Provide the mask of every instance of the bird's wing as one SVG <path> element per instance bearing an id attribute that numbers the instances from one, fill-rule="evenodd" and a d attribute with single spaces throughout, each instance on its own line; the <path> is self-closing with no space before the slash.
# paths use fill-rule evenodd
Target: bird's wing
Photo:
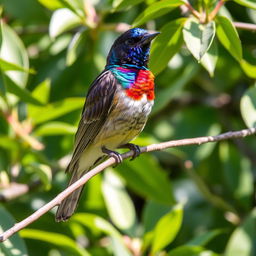
<path id="1" fill-rule="evenodd" d="M 82 115 L 75 138 L 75 143 L 73 155 L 70 163 L 66 171 L 71 171 L 77 168 L 78 160 L 80 159 L 81 155 L 86 148 L 91 144 L 99 132 L 106 120 L 109 114 L 115 106 L 113 103 L 114 96 L 117 89 L 117 81 L 111 71 L 107 70 L 101 73 L 96 79 L 91 86 L 87 95 L 86 101 L 83 110 Z"/>

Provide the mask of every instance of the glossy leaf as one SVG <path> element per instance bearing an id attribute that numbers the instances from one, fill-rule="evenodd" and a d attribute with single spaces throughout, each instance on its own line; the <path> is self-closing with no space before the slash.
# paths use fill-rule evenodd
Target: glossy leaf
<path id="1" fill-rule="evenodd" d="M 252 256 L 256 254 L 256 209 L 254 209 L 251 213 L 244 221 L 240 226 L 235 229 L 228 242 L 225 252 L 225 256 Z"/>
<path id="2" fill-rule="evenodd" d="M 75 14 L 70 10 L 66 8 L 62 8 L 64 9 L 59 9 L 54 12 L 51 19 L 49 27 L 49 33 L 52 38 L 54 38 L 66 31 L 71 29 L 81 24 L 81 19 Z"/>
<path id="3" fill-rule="evenodd" d="M 68 134 L 73 135 L 76 133 L 77 127 L 69 124 L 68 123 L 53 121 L 54 122 L 49 122 L 40 126 L 34 131 L 35 135 L 40 136 L 47 136 L 62 135 L 66 135 Z"/>
<path id="4" fill-rule="evenodd" d="M 7 256 L 13 256 L 15 255 L 20 256 L 24 256 L 28 255 L 25 243 L 20 237 L 18 233 L 16 233 L 4 242 L 2 244 L 0 241 L 0 255 Z M 0 207 L 0 214 L 1 218 L 0 227 L 0 233 L 8 229 L 15 224 L 16 221 L 13 218 L 7 210 L 1 206 Z"/>
<path id="5" fill-rule="evenodd" d="M 152 20 L 167 13 L 171 11 L 175 8 L 183 4 L 183 1 L 181 0 L 162 0 L 149 5 L 136 19 L 133 23 L 133 26 L 136 27 L 141 25 L 150 20 Z"/>
<path id="6" fill-rule="evenodd" d="M 176 248 L 170 251 L 169 250 L 168 256 L 203 256 L 207 255 L 208 256 L 216 256 L 220 255 L 211 251 L 207 250 L 202 247 L 198 246 L 191 246 L 185 245 Z"/>
<path id="7" fill-rule="evenodd" d="M 124 177 L 126 181 L 128 186 L 129 186 L 140 195 L 147 198 L 154 200 L 158 202 L 170 205 L 174 204 L 174 200 L 171 188 L 171 184 L 169 180 L 166 175 L 152 156 L 143 154 L 135 161 L 131 162 L 127 161 L 117 167 L 119 173 Z M 161 186 L 158 185 L 161 184 Z"/>
<path id="8" fill-rule="evenodd" d="M 144 1 L 142 0 L 114 0 L 112 4 L 115 11 L 117 11 L 130 7 L 134 6 Z"/>
<path id="9" fill-rule="evenodd" d="M 116 254 L 114 255 L 131 256 L 130 252 L 127 250 L 124 244 L 122 236 L 119 232 L 118 230 L 107 221 L 101 217 L 93 214 L 83 213 L 77 213 L 79 214 L 75 214 L 72 218 L 72 220 L 81 224 L 87 227 L 93 231 L 100 231 L 108 235 L 112 238 L 114 250 Z"/>
<path id="10" fill-rule="evenodd" d="M 217 19 L 217 31 L 216 29 L 217 35 L 219 40 L 222 44 L 236 60 L 240 61 L 242 58 L 242 48 L 240 39 L 236 29 L 232 23 L 229 19 L 223 16 L 219 16 Z"/>
<path id="11" fill-rule="evenodd" d="M 248 128 L 249 127 L 256 127 L 256 86 L 249 88 L 244 94 L 242 97 L 240 105 L 240 110 L 244 121 Z"/>
<path id="12" fill-rule="evenodd" d="M 161 250 L 173 241 L 177 235 L 180 229 L 182 223 L 183 215 L 183 210 L 181 205 L 177 205 L 173 207 L 173 208 L 170 212 L 165 215 L 158 221 L 154 230 L 154 235 L 152 245 L 152 253 L 153 255 L 157 252 Z"/>
<path id="13" fill-rule="evenodd" d="M 235 2 L 243 6 L 254 9 L 256 10 L 256 2 L 253 0 L 234 0 Z"/>
<path id="14" fill-rule="evenodd" d="M 111 219 L 114 224 L 120 229 L 129 234 L 135 235 L 136 217 L 135 209 L 132 201 L 130 197 L 126 191 L 124 185 L 122 181 L 114 172 L 110 170 L 105 170 L 104 177 L 102 187 L 103 196 Z"/>
<path id="15" fill-rule="evenodd" d="M 161 72 L 167 65 L 170 59 L 178 52 L 181 47 L 183 42 L 182 35 L 182 26 L 186 19 L 182 18 L 170 22 L 163 26 L 160 30 L 161 33 L 154 41 L 151 48 L 151 55 L 149 64 L 150 68 L 154 74 L 157 74 Z"/>
<path id="16" fill-rule="evenodd" d="M 43 107 L 39 107 L 35 108 L 29 112 L 29 115 L 32 120 L 33 123 L 36 124 L 42 123 L 50 120 L 55 119 L 70 112 L 78 109 L 82 109 L 82 108 L 84 104 L 84 98 L 67 98 L 65 99 L 57 102 L 51 103 Z"/>
<path id="17" fill-rule="evenodd" d="M 66 62 L 67 66 L 71 66 L 77 59 L 79 56 L 81 52 L 84 47 L 86 37 L 86 33 L 83 31 L 78 31 L 73 37 L 68 47 L 67 51 Z"/>
<path id="18" fill-rule="evenodd" d="M 185 41 L 187 47 L 195 58 L 199 61 L 201 60 L 201 59 L 210 47 L 213 41 L 215 34 L 215 23 L 214 21 L 210 22 L 205 25 L 200 23 L 197 19 L 193 18 L 188 18 L 184 25 L 183 32 L 184 41 Z"/>
<path id="19" fill-rule="evenodd" d="M 25 87 L 28 77 L 28 72 L 22 72 L 25 70 L 29 71 L 29 62 L 27 53 L 25 48 L 22 42 L 13 29 L 6 24 L 1 21 L 1 36 L 0 57 L 2 60 L 8 62 L 4 64 L 11 63 L 17 66 L 18 67 L 22 67 L 22 71 L 15 70 L 10 70 L 5 72 L 5 75 L 9 77 L 10 79 L 14 81 L 14 83 L 21 87 Z"/>
<path id="20" fill-rule="evenodd" d="M 64 8 L 65 7 L 60 0 L 38 0 L 39 2 L 47 8 L 51 10 L 55 10 L 60 8 Z"/>
<path id="21" fill-rule="evenodd" d="M 9 70 L 20 71 L 30 73 L 35 73 L 35 71 L 31 69 L 27 69 L 16 64 L 12 63 L 0 58 L 0 69 L 3 71 L 11 71 Z"/>
<path id="22" fill-rule="evenodd" d="M 240 63 L 243 70 L 247 76 L 251 78 L 256 79 L 256 65 L 253 65 L 246 61 L 247 60 L 242 59 Z"/>
<path id="23" fill-rule="evenodd" d="M 201 63 L 204 67 L 209 73 L 212 78 L 214 76 L 214 72 L 218 58 L 218 50 L 217 45 L 215 41 L 213 41 L 210 48 L 207 51 L 204 55 L 201 60 Z"/>
<path id="24" fill-rule="evenodd" d="M 22 237 L 28 239 L 33 239 L 38 240 L 49 243 L 55 246 L 61 247 L 67 249 L 73 255 L 89 256 L 90 254 L 84 249 L 77 245 L 77 243 L 73 240 L 67 236 L 59 233 L 49 232 L 41 230 L 31 229 L 24 229 L 20 231 L 21 238 Z"/>

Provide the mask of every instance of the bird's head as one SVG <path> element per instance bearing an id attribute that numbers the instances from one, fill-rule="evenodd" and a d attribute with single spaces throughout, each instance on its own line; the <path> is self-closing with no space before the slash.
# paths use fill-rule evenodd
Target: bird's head
<path id="1" fill-rule="evenodd" d="M 160 33 L 158 32 L 150 32 L 144 29 L 138 28 L 134 28 L 127 31 L 117 38 L 112 46 L 107 59 L 107 66 L 116 65 L 124 65 L 126 64 L 140 68 L 141 67 L 147 67 L 149 56 L 150 45 L 152 40 Z"/>

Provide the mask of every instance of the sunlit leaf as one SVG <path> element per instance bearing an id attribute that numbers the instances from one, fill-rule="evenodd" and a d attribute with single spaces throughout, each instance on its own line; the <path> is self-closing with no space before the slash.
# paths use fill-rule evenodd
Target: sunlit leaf
<path id="1" fill-rule="evenodd" d="M 61 34 L 62 33 L 75 27 L 81 24 L 81 20 L 78 16 L 68 9 L 66 8 L 62 8 L 64 9 L 59 9 L 54 12 L 51 18 L 50 24 L 49 27 L 49 33 L 52 38 L 54 38 Z"/>
<path id="2" fill-rule="evenodd" d="M 216 22 L 212 21 L 206 24 L 205 25 L 200 23 L 197 19 L 193 18 L 188 18 L 184 26 L 183 31 L 183 36 L 187 47 L 193 55 L 199 62 L 201 59 L 210 47 L 213 41 L 215 34 L 215 23 Z"/>
<path id="3" fill-rule="evenodd" d="M 61 2 L 60 0 L 38 0 L 39 2 L 47 8 L 51 10 L 55 10 L 60 8 L 64 8 L 65 7 Z"/>
<path id="4" fill-rule="evenodd" d="M 256 79 L 256 65 L 253 65 L 246 61 L 247 60 L 242 59 L 240 63 L 243 70 L 248 77 Z"/>
<path id="5" fill-rule="evenodd" d="M 13 70 L 25 72 L 30 73 L 35 73 L 35 71 L 31 69 L 27 69 L 18 65 L 7 61 L 3 59 L 0 59 L 0 69 L 3 71 L 8 71 Z"/>
<path id="6" fill-rule="evenodd" d="M 104 178 L 102 186 L 103 195 L 110 217 L 114 224 L 120 229 L 129 234 L 135 234 L 134 231 L 136 223 L 136 215 L 134 206 L 132 201 L 130 197 L 126 191 L 123 183 L 121 179 L 111 170 L 107 170 L 104 174 Z"/>
<path id="7" fill-rule="evenodd" d="M 169 61 L 179 50 L 182 45 L 183 41 L 182 36 L 182 26 L 186 19 L 182 18 L 170 22 L 166 24 L 160 29 L 161 33 L 154 41 L 152 45 L 151 51 L 150 62 L 149 64 L 150 68 L 154 74 L 157 74 L 161 72 L 167 65 Z"/>
<path id="8" fill-rule="evenodd" d="M 13 29 L 6 24 L 1 21 L 1 33 L 0 38 L 1 36 L 0 58 L 4 61 L 6 61 L 5 65 L 7 65 L 7 63 L 11 63 L 17 66 L 16 67 L 22 67 L 23 71 L 14 70 L 10 70 L 5 72 L 6 77 L 7 76 L 14 81 L 17 85 L 21 87 L 25 87 L 28 77 L 28 72 L 22 72 L 25 70 L 29 71 L 29 62 L 27 53 L 25 48 L 22 42 Z"/>
<path id="9" fill-rule="evenodd" d="M 216 29 L 217 35 L 219 40 L 222 44 L 236 60 L 240 61 L 242 58 L 242 48 L 240 39 L 236 29 L 232 23 L 229 19 L 223 16 L 218 16 L 217 21 L 217 31 Z"/>
<path id="10" fill-rule="evenodd" d="M 88 256 L 90 255 L 86 250 L 79 246 L 78 246 L 76 242 L 67 236 L 59 233 L 49 232 L 41 230 L 31 229 L 24 229 L 20 231 L 21 238 L 22 237 L 28 239 L 38 240 L 52 244 L 52 245 L 64 248 L 74 255 Z"/>
<path id="11" fill-rule="evenodd" d="M 45 124 L 43 124 L 36 129 L 34 131 L 35 135 L 40 136 L 47 136 L 64 135 L 69 134 L 73 135 L 76 133 L 77 127 L 69 124 L 68 123 L 53 121 L 54 122 L 49 122 Z"/>
<path id="12" fill-rule="evenodd" d="M 33 108 L 33 112 L 32 109 L 29 113 L 30 119 L 31 117 L 33 124 L 37 124 L 54 119 L 55 119 L 70 112 L 78 109 L 82 109 L 84 102 L 84 98 L 67 98 L 65 99 L 57 102 L 51 103 L 43 107 L 41 107 Z"/>
<path id="13" fill-rule="evenodd" d="M 254 209 L 251 213 L 244 221 L 240 226 L 235 229 L 228 242 L 225 252 L 225 256 L 251 256 L 255 255 L 256 251 L 256 228 L 255 230 L 256 224 L 256 209 Z"/>
<path id="14" fill-rule="evenodd" d="M 128 186 L 130 187 L 139 194 L 149 199 L 155 200 L 155 201 L 169 205 L 173 205 L 174 201 L 170 182 L 166 175 L 152 156 L 144 154 L 142 155 L 134 161 L 126 161 L 121 165 L 117 167 L 119 173 L 124 177 L 126 181 Z M 161 186 L 158 185 L 161 184 Z"/>
<path id="15" fill-rule="evenodd" d="M 136 27 L 141 25 L 142 24 L 143 24 L 149 20 L 152 20 L 165 14 L 171 11 L 175 8 L 183 4 L 183 1 L 179 0 L 162 0 L 149 5 L 136 19 L 133 23 L 133 26 Z"/>
<path id="16" fill-rule="evenodd" d="M 26 256 L 28 255 L 25 243 L 24 242 L 17 233 L 16 233 L 4 242 L 2 244 L 0 241 L 0 255 L 7 256 L 15 256 L 13 255 L 22 256 Z M 0 227 L 0 233 L 8 229 L 15 224 L 15 220 L 13 218 L 7 210 L 1 206 L 0 207 L 0 214 L 1 218 Z"/>
<path id="17" fill-rule="evenodd" d="M 46 104 L 48 102 L 50 94 L 50 86 L 51 82 L 50 79 L 46 79 L 38 85 L 36 87 L 32 92 L 32 96 L 34 97 L 41 102 L 43 103 L 41 104 Z"/>
<path id="18" fill-rule="evenodd" d="M 256 11 L 256 2 L 253 0 L 233 0 L 239 4 L 249 8 L 255 9 Z"/>
<path id="19" fill-rule="evenodd" d="M 204 55 L 201 60 L 201 63 L 209 73 L 212 78 L 214 76 L 214 72 L 218 58 L 218 50 L 217 45 L 215 41 L 213 41 L 210 48 L 207 51 Z"/>
<path id="20" fill-rule="evenodd" d="M 118 10 L 124 9 L 129 7 L 134 6 L 144 1 L 142 0 L 114 0 L 112 4 L 115 11 L 120 11 Z"/>
<path id="21" fill-rule="evenodd" d="M 249 127 L 256 127 L 256 87 L 251 87 L 246 91 L 242 97 L 240 105 L 240 110 L 244 121 L 248 128 Z"/>
<path id="22" fill-rule="evenodd" d="M 165 215 L 158 221 L 154 230 L 154 235 L 152 245 L 152 253 L 153 255 L 165 247 L 174 240 L 181 227 L 183 216 L 183 210 L 181 205 L 175 205 L 170 212 Z"/>
<path id="23" fill-rule="evenodd" d="M 184 245 L 171 250 L 170 252 L 169 250 L 168 256 L 203 256 L 220 256 L 220 255 L 211 251 L 205 249 L 205 248 L 198 246 L 194 246 Z"/>

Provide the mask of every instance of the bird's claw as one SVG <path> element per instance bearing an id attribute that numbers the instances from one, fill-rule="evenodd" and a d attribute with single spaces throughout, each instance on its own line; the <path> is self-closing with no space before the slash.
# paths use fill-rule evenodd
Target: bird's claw
<path id="1" fill-rule="evenodd" d="M 141 154 L 141 151 L 139 146 L 131 143 L 127 143 L 127 144 L 122 145 L 118 148 L 127 148 L 131 150 L 132 152 L 133 150 L 133 155 L 130 160 L 131 161 L 133 160 Z"/>
<path id="2" fill-rule="evenodd" d="M 114 158 L 116 163 L 114 167 L 115 167 L 123 161 L 121 154 L 118 153 L 118 152 L 110 150 L 105 147 L 102 147 L 102 152 L 108 155 L 109 157 L 113 157 Z"/>

